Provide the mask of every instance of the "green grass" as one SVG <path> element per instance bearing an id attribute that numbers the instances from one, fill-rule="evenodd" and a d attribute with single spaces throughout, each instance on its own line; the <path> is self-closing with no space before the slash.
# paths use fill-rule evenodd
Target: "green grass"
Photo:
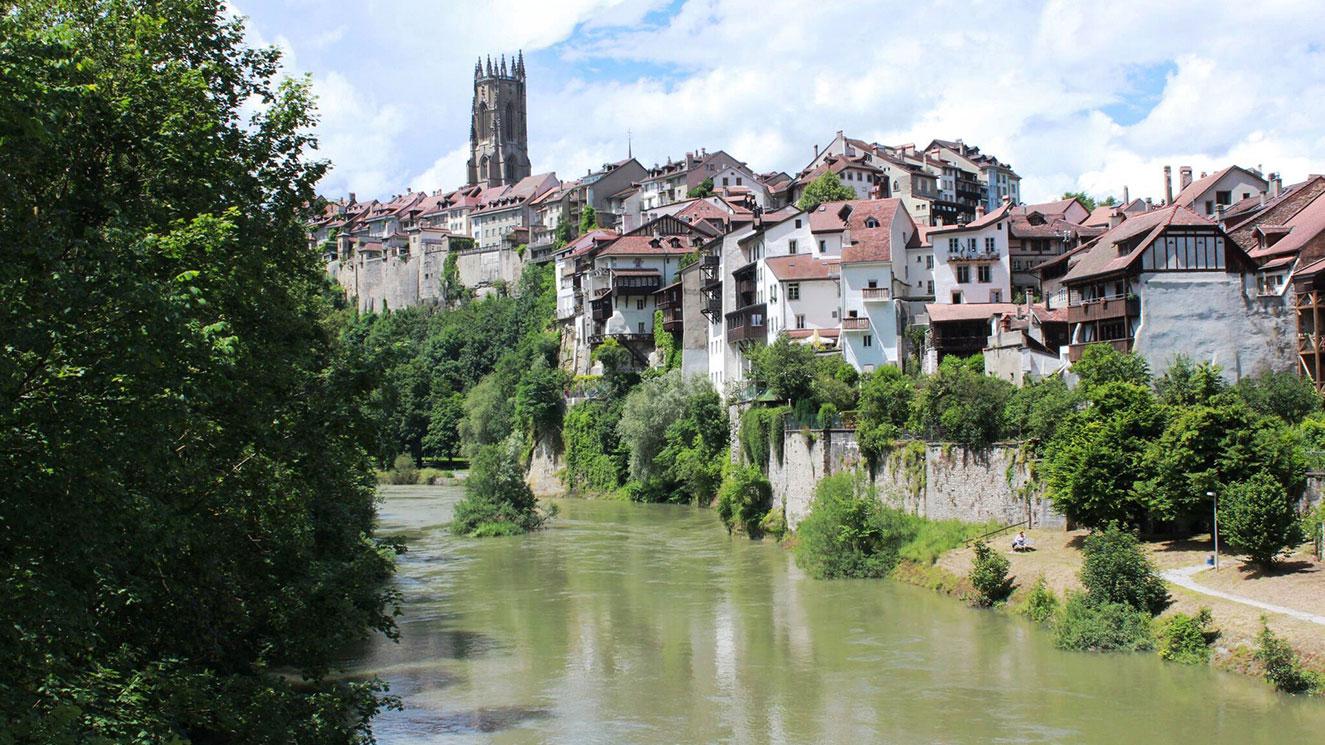
<path id="1" fill-rule="evenodd" d="M 915 523 L 915 536 L 900 548 L 900 557 L 921 564 L 933 564 L 943 553 L 961 546 L 968 540 L 979 536 L 997 527 L 990 524 L 973 524 L 955 520 L 930 520 L 921 517 L 911 516 Z"/>

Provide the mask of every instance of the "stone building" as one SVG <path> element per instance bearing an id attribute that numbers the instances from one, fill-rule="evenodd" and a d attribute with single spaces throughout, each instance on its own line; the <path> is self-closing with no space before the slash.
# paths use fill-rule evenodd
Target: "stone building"
<path id="1" fill-rule="evenodd" d="M 485 67 L 481 60 L 475 65 L 470 141 L 470 157 L 468 161 L 468 184 L 513 185 L 532 174 L 528 150 L 526 81 L 523 57 L 520 51 L 508 70 L 505 55 L 495 67 L 489 56 Z"/>

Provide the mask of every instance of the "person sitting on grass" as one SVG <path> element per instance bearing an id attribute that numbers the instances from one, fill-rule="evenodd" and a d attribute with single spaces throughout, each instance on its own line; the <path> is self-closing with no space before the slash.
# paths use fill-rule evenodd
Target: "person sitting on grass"
<path id="1" fill-rule="evenodd" d="M 1020 531 L 1016 537 L 1012 540 L 1012 551 L 1025 551 L 1028 547 L 1027 540 L 1024 531 Z"/>

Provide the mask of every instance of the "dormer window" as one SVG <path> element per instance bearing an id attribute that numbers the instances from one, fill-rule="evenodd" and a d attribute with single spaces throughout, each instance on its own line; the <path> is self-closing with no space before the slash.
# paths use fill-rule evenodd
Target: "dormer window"
<path id="1" fill-rule="evenodd" d="M 878 220 L 871 216 L 865 220 L 865 228 L 877 228 L 881 225 Z"/>

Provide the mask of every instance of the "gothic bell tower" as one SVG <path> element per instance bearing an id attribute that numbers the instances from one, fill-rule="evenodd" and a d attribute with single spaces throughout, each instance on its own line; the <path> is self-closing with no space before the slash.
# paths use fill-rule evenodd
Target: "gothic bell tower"
<path id="1" fill-rule="evenodd" d="M 505 55 L 494 65 L 489 55 L 485 66 L 480 59 L 475 68 L 471 126 L 471 154 L 468 164 L 468 183 L 491 186 L 510 185 L 531 174 L 527 132 L 525 70 L 522 51 L 510 61 L 509 71 Z"/>

